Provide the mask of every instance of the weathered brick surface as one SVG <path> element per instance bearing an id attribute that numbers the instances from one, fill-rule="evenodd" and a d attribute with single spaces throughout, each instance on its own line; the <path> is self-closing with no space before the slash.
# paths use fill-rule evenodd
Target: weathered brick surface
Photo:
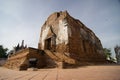
<path id="1" fill-rule="evenodd" d="M 54 45 L 54 53 L 58 53 L 67 56 L 65 55 L 66 53 L 68 57 L 73 59 L 75 60 L 75 64 L 84 62 L 97 63 L 102 63 L 106 62 L 105 56 L 103 52 L 103 48 L 101 43 L 99 39 L 95 34 L 93 31 L 86 27 L 83 23 L 76 19 L 75 19 L 68 14 L 66 10 L 65 12 L 56 12 L 50 15 L 42 27 L 41 31 L 40 40 L 38 45 L 39 47 L 37 48 L 44 50 L 48 50 L 53 51 L 53 47 L 50 45 Z M 63 59 L 63 57 L 59 56 L 57 57 L 61 59 L 65 62 L 69 63 L 69 60 L 68 62 L 66 61 L 70 59 Z M 45 46 L 50 46 L 49 48 Z M 54 39 L 53 37 L 54 35 Z"/>
<path id="2" fill-rule="evenodd" d="M 36 67 L 39 68 L 41 68 L 45 66 L 45 59 L 44 55 L 40 53 L 40 50 L 32 48 L 29 48 L 22 50 L 12 55 L 11 55 L 10 59 L 9 57 L 4 66 L 11 69 L 26 69 L 30 67 L 29 59 L 31 58 L 35 58 L 38 59 Z"/>

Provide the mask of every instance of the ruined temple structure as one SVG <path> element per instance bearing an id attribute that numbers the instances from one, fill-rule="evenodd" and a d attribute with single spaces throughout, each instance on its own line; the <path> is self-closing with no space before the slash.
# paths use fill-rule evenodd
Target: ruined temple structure
<path id="1" fill-rule="evenodd" d="M 40 39 L 38 45 L 38 49 L 31 48 L 27 48 L 21 51 L 16 54 L 12 55 L 8 60 L 5 65 L 10 68 L 15 68 L 26 69 L 32 66 L 34 67 L 41 68 L 56 67 L 60 68 L 75 67 L 85 64 L 94 64 L 105 63 L 106 61 L 105 56 L 103 52 L 103 48 L 101 43 L 99 39 L 95 34 L 93 31 L 88 28 L 80 21 L 76 19 L 69 15 L 70 14 L 66 11 L 62 12 L 56 12 L 50 15 L 47 19 L 43 25 L 41 29 Z"/>
<path id="2" fill-rule="evenodd" d="M 28 47 L 27 49 L 27 45 L 24 45 L 24 41 L 23 39 L 21 44 L 20 46 L 18 42 L 18 45 L 13 48 L 14 49 L 10 51 L 8 57 L 8 58 L 5 64 L 3 65 L 6 67 L 12 69 L 23 70 L 27 70 L 25 69 L 33 67 L 37 68 L 41 68 L 45 67 L 45 63 L 46 65 L 45 60 L 44 52 L 41 50 L 39 50 L 34 48 Z"/>
<path id="3" fill-rule="evenodd" d="M 86 27 L 83 23 L 78 20 L 71 17 L 67 11 L 63 11 L 65 12 L 56 12 L 50 15 L 47 20 L 44 24 L 41 29 L 41 33 L 40 38 L 39 45 L 38 45 L 40 50 L 45 50 L 47 54 L 47 51 L 52 52 L 55 56 L 59 54 L 60 55 L 56 57 L 62 59 L 60 60 L 66 64 L 78 64 L 87 62 L 90 63 L 99 63 L 104 62 L 106 61 L 105 56 L 103 52 L 103 48 L 101 43 L 99 39 L 94 33 L 93 31 Z M 68 59 L 63 58 L 65 57 L 68 57 Z M 70 60 L 72 61 L 69 61 Z"/>

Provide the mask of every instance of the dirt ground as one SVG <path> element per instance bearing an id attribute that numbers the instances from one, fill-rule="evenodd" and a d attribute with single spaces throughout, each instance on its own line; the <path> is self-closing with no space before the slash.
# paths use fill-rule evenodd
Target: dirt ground
<path id="1" fill-rule="evenodd" d="M 120 64 L 119 66 L 117 65 L 98 65 L 94 66 L 82 66 L 78 68 L 70 69 L 56 69 L 58 68 L 52 69 L 39 69 L 36 71 L 29 70 L 25 71 L 23 71 L 11 70 L 6 68 L 0 67 L 0 80 L 120 80 Z"/>

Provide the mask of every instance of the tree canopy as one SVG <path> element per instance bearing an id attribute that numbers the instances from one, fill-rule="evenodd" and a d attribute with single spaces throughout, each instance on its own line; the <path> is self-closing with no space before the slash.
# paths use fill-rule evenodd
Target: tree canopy
<path id="1" fill-rule="evenodd" d="M 114 50 L 116 55 L 117 63 L 120 64 L 120 46 L 116 45 L 114 48 Z"/>
<path id="2" fill-rule="evenodd" d="M 0 58 L 7 58 L 7 53 L 8 49 L 3 47 L 4 46 L 0 45 Z"/>
<path id="3" fill-rule="evenodd" d="M 114 57 L 113 59 L 112 56 L 111 49 L 104 48 L 104 53 L 106 57 L 106 59 L 111 61 L 115 61 Z"/>

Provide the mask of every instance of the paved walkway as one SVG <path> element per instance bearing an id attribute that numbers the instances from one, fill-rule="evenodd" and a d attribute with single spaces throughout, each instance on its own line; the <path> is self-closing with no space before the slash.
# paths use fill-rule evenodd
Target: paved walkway
<path id="1" fill-rule="evenodd" d="M 37 71 L 20 71 L 12 70 L 1 67 L 0 68 L 0 80 L 120 80 L 120 66 L 110 65 L 112 66 L 108 65 L 110 66 L 87 66 L 81 67 L 74 69 L 40 69 Z"/>

